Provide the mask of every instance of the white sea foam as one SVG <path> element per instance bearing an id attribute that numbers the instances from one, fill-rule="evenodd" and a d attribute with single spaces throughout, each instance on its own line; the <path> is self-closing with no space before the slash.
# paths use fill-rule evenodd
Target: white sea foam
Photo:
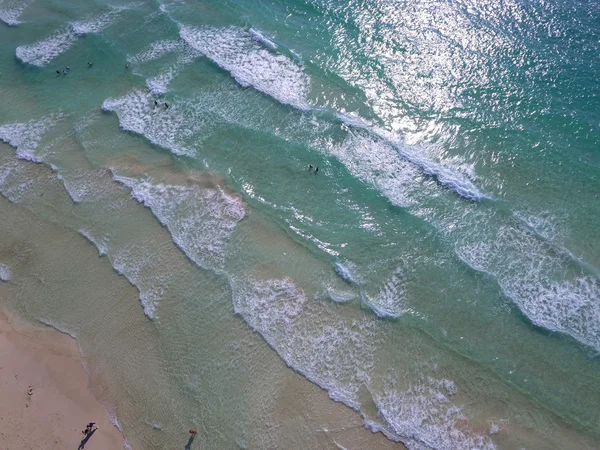
<path id="1" fill-rule="evenodd" d="M 347 139 L 342 144 L 331 146 L 331 153 L 346 166 L 353 175 L 377 188 L 383 195 L 399 206 L 406 207 L 413 204 L 418 200 L 414 193 L 424 184 L 423 177 L 417 167 L 399 156 L 396 150 L 384 140 L 371 137 L 358 133 L 350 133 Z"/>
<path id="2" fill-rule="evenodd" d="M 19 19 L 21 15 L 31 2 L 26 0 L 5 0 L 0 2 L 0 21 L 4 22 L 7 25 L 11 26 L 15 26 L 21 23 Z"/>
<path id="3" fill-rule="evenodd" d="M 120 126 L 124 129 L 142 135 L 155 144 L 170 150 L 177 155 L 194 155 L 193 145 L 187 143 L 190 137 L 199 133 L 204 127 L 204 117 L 202 111 L 188 103 L 179 105 L 173 104 L 167 109 L 161 104 L 154 106 L 155 99 L 150 92 L 135 90 L 122 97 L 114 99 L 107 99 L 102 106 L 103 110 L 116 112 L 119 118 Z"/>
<path id="4" fill-rule="evenodd" d="M 4 125 L 0 126 L 0 139 L 13 147 L 17 149 L 17 157 L 23 159 L 38 163 L 42 161 L 42 156 L 37 154 L 36 149 L 37 151 L 43 135 L 52 127 L 53 127 L 62 116 L 59 114 L 44 117 L 38 120 L 34 120 L 24 123 L 17 123 Z"/>
<path id="5" fill-rule="evenodd" d="M 535 325 L 551 330 L 567 334 L 585 344 L 593 347 L 600 351 L 600 289 L 596 278 L 586 273 L 570 258 L 523 228 L 505 224 L 493 231 L 487 230 L 488 234 L 493 232 L 492 238 L 482 242 L 473 233 L 467 233 L 457 242 L 456 252 L 460 259 L 474 269 L 492 275 L 498 282 L 502 290 Z"/>
<path id="6" fill-rule="evenodd" d="M 330 397 L 358 410 L 360 406 L 358 393 L 363 385 L 369 382 L 373 364 L 374 346 L 372 322 L 366 319 L 358 320 L 347 320 L 322 307 L 317 303 L 308 300 L 303 292 L 289 279 L 237 281 L 232 282 L 235 311 L 275 349 L 288 365 L 329 392 Z"/>
<path id="7" fill-rule="evenodd" d="M 275 50 L 277 49 L 277 45 L 269 39 L 262 34 L 259 30 L 253 28 L 249 28 L 249 33 L 252 37 L 255 40 L 261 44 L 271 49 L 271 50 Z"/>
<path id="8" fill-rule="evenodd" d="M 10 280 L 12 276 L 12 272 L 9 266 L 5 264 L 0 264 L 0 281 L 2 281 L 6 282 Z"/>
<path id="9" fill-rule="evenodd" d="M 430 376 L 421 376 L 409 384 L 408 388 L 397 388 L 395 380 L 390 381 L 384 391 L 373 395 L 375 402 L 380 413 L 395 435 L 399 436 L 410 450 L 435 449 L 444 450 L 469 449 L 491 450 L 497 448 L 488 436 L 476 432 L 468 428 L 466 413 L 463 407 L 455 405 L 451 398 L 457 390 L 453 382 L 445 379 L 437 379 Z"/>
<path id="10" fill-rule="evenodd" d="M 132 196 L 138 201 L 151 209 L 160 222 L 167 227 L 175 243 L 191 260 L 201 267 L 212 269 L 222 267 L 225 258 L 224 247 L 236 225 L 245 215 L 244 205 L 239 197 L 228 194 L 219 188 L 203 188 L 194 184 L 188 186 L 156 184 L 149 180 L 140 180 L 115 175 L 114 179 L 128 187 L 132 190 Z"/>
<path id="11" fill-rule="evenodd" d="M 379 317 L 400 318 L 406 311 L 406 293 L 404 283 L 405 280 L 403 270 L 399 267 L 386 282 L 377 295 L 371 297 L 363 293 L 363 302 L 369 306 Z"/>
<path id="12" fill-rule="evenodd" d="M 57 30 L 45 38 L 32 44 L 19 46 L 16 50 L 16 55 L 22 62 L 41 67 L 49 63 L 58 56 L 66 51 L 77 42 L 79 37 L 86 34 L 97 33 L 103 30 L 113 23 L 117 11 L 113 11 L 96 16 L 91 18 L 73 22 L 68 26 Z"/>
<path id="13" fill-rule="evenodd" d="M 252 35 L 242 29 L 234 27 L 226 28 L 194 28 L 182 25 L 180 29 L 180 37 L 193 48 L 205 55 L 222 68 L 230 73 L 241 86 L 251 86 L 283 103 L 307 110 L 307 96 L 310 84 L 310 80 L 302 67 L 285 56 L 271 52 L 256 42 Z"/>

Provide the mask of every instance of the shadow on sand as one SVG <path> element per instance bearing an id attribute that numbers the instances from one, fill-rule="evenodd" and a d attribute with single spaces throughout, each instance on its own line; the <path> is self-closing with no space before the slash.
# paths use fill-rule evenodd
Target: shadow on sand
<path id="1" fill-rule="evenodd" d="M 191 450 L 191 447 L 193 442 L 195 438 L 195 435 L 191 435 L 185 447 L 184 446 L 184 450 Z"/>
<path id="2" fill-rule="evenodd" d="M 96 431 L 97 430 L 93 430 L 85 436 L 85 437 L 81 442 L 78 448 L 78 450 L 83 450 L 85 445 L 91 437 Z"/>

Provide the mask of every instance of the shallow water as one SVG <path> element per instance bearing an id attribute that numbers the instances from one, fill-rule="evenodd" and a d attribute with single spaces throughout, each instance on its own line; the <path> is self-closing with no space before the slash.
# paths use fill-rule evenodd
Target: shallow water
<path id="1" fill-rule="evenodd" d="M 75 3 L 39 0 L 24 4 L 0 0 L 0 141 L 0 185 L 3 234 L 0 241 L 0 286 L 11 310 L 77 336 L 92 374 L 108 388 L 100 394 L 134 448 L 171 448 L 191 426 L 197 428 L 202 448 L 332 447 L 341 445 L 317 418 L 328 406 L 320 400 L 306 402 L 300 420 L 288 405 L 297 401 L 282 386 L 312 383 L 355 411 L 352 419 L 410 448 L 596 448 L 600 439 L 599 380 L 600 320 L 599 157 L 598 52 L 599 11 L 593 3 L 452 3 L 335 1 Z M 383 441 L 370 441 L 363 446 L 384 446 Z"/>

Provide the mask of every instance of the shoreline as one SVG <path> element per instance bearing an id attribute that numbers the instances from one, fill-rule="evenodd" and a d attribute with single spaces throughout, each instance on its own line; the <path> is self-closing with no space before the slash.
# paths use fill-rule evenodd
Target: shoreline
<path id="1" fill-rule="evenodd" d="M 76 340 L 69 336 L 56 330 L 28 323 L 0 308 L 0 390 L 3 400 L 0 404 L 0 440 L 4 442 L 7 450 L 28 449 L 55 449 L 76 448 L 81 444 L 83 437 L 82 430 L 88 422 L 96 422 L 100 428 L 85 442 L 85 450 L 124 449 L 127 441 L 111 421 L 103 405 L 93 394 L 88 387 L 89 376 L 84 367 Z"/>

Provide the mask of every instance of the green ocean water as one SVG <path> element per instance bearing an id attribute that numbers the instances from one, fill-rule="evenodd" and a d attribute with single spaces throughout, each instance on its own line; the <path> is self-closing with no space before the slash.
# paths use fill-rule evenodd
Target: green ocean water
<path id="1" fill-rule="evenodd" d="M 597 2 L 250 1 L 92 2 L 0 0 L 0 194 L 0 289 L 10 310 L 76 336 L 92 373 L 109 387 L 100 395 L 133 448 L 176 448 L 188 428 L 199 429 L 198 448 L 337 448 L 313 417 L 292 424 L 274 400 L 283 380 L 297 373 L 355 411 L 365 426 L 413 449 L 504 448 L 597 448 L 600 441 L 600 287 L 600 89 L 600 7 Z"/>

